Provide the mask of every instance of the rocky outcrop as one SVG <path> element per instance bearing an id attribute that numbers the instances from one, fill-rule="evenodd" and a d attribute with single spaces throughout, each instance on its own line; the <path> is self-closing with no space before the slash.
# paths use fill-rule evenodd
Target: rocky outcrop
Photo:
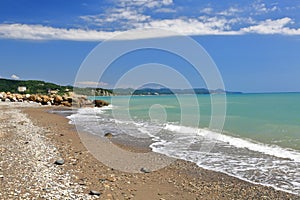
<path id="1" fill-rule="evenodd" d="M 93 103 L 95 106 L 95 107 L 99 107 L 108 106 L 109 104 L 109 103 L 103 100 L 94 100 Z"/>
<path id="2" fill-rule="evenodd" d="M 92 101 L 88 100 L 87 96 L 81 95 L 77 95 L 73 92 L 69 92 L 61 96 L 62 95 L 54 94 L 49 95 L 31 94 L 13 94 L 9 92 L 0 92 L 0 101 L 13 102 L 34 102 L 38 103 L 42 105 L 50 105 L 63 106 L 72 107 L 70 106 L 76 107 L 89 106 L 93 106 Z M 101 107 L 107 105 L 108 105 L 108 103 L 103 101 L 102 103 L 98 102 L 97 105 L 101 105 Z"/>

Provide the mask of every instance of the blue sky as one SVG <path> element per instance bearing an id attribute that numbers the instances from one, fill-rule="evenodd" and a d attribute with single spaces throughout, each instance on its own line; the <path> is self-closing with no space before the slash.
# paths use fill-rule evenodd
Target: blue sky
<path id="1" fill-rule="evenodd" d="M 275 1 L 264 0 L 248 1 L 244 0 L 224 1 L 198 0 L 93 0 L 88 1 L 82 0 L 63 1 L 59 0 L 0 0 L 0 77 L 18 79 L 39 79 L 64 84 L 73 84 L 77 72 L 81 64 L 92 49 L 105 40 L 129 30 L 152 28 L 158 28 L 171 31 L 191 37 L 204 47 L 216 64 L 223 78 L 226 89 L 247 92 L 265 92 L 300 91 L 300 2 L 295 0 Z M 183 63 L 169 56 L 164 55 L 162 59 L 155 59 L 157 52 L 144 51 L 115 63 L 115 70 L 107 74 L 106 81 L 102 86 L 109 87 L 109 78 L 122 71 L 121 65 L 128 69 L 134 65 L 149 62 L 158 62 L 186 71 L 188 78 L 195 79 L 193 72 Z M 154 40 L 153 36 L 136 34 L 129 38 L 120 38 L 137 42 L 141 39 L 146 40 Z M 199 81 L 199 83 L 193 82 L 193 87 L 200 87 L 203 82 Z M 97 80 L 85 80 L 91 84 Z M 146 57 L 152 59 L 142 59 Z"/>

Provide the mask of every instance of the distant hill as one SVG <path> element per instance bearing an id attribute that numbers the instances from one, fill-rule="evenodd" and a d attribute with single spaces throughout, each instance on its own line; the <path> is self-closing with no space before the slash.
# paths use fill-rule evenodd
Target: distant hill
<path id="1" fill-rule="evenodd" d="M 231 94 L 239 94 L 242 92 L 237 92 L 225 91 L 221 89 L 213 90 L 209 90 L 205 88 L 184 89 L 179 89 L 159 88 L 144 88 L 145 87 L 135 90 L 131 88 L 121 89 L 123 88 L 118 88 L 113 90 L 113 92 L 117 95 L 163 95 L 182 94 L 224 94 L 222 93 Z"/>
<path id="2" fill-rule="evenodd" d="M 60 94 L 61 93 L 64 92 L 67 90 L 72 91 L 74 87 L 70 86 L 63 86 L 52 83 L 36 80 L 16 80 L 4 79 L 0 79 L 0 91 L 6 92 L 17 93 L 18 93 L 18 87 L 22 87 L 20 86 L 26 87 L 26 89 L 25 93 L 38 94 L 47 94 L 48 92 L 48 90 L 58 90 Z"/>
<path id="3" fill-rule="evenodd" d="M 53 91 L 58 90 L 58 94 L 62 94 L 66 92 L 67 91 L 72 91 L 74 90 L 73 86 L 63 86 L 52 83 L 36 80 L 18 80 L 4 79 L 0 79 L 0 92 L 5 92 L 18 93 L 18 87 L 26 87 L 26 91 L 23 93 L 36 94 L 48 94 L 49 89 Z M 76 92 L 76 93 L 81 94 L 93 96 L 93 95 L 100 96 L 105 96 L 112 95 L 112 91 L 110 90 L 105 89 L 101 88 L 75 88 Z"/>
<path id="4" fill-rule="evenodd" d="M 58 94 L 62 94 L 67 91 L 71 91 L 75 90 L 76 94 L 81 94 L 89 96 L 100 96 L 123 95 L 161 95 L 184 94 L 219 94 L 223 93 L 230 94 L 236 94 L 242 92 L 234 92 L 224 91 L 220 89 L 214 90 L 209 90 L 204 88 L 184 89 L 172 89 L 166 88 L 160 85 L 154 84 L 149 84 L 137 90 L 130 88 L 125 89 L 121 88 L 111 90 L 107 89 L 99 88 L 73 88 L 73 86 L 63 86 L 52 83 L 36 80 L 20 80 L 0 79 L 0 92 L 5 92 L 18 93 L 18 87 L 26 87 L 26 91 L 23 93 L 36 94 L 47 94 L 49 90 L 57 90 Z M 149 88 L 153 86 L 155 88 Z"/>

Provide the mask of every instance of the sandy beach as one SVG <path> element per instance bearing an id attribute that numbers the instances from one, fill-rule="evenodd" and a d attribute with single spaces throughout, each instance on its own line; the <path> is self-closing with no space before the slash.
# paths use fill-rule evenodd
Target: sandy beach
<path id="1" fill-rule="evenodd" d="M 141 199 L 150 200 L 155 199 L 159 200 L 168 199 L 263 199 L 300 199 L 299 196 L 276 190 L 270 187 L 252 184 L 224 174 L 203 169 L 190 162 L 180 160 L 176 160 L 166 167 L 150 173 L 126 173 L 107 166 L 98 161 L 84 146 L 74 126 L 69 124 L 68 119 L 60 115 L 48 112 L 54 109 L 62 109 L 63 107 L 33 105 L 26 103 L 8 103 L 0 102 L 0 155 L 0 199 L 119 199 Z M 126 151 L 137 152 L 146 152 L 150 150 L 115 141 L 117 145 Z M 54 163 L 58 160 L 64 160 L 62 166 Z M 89 191 L 96 191 L 101 195 L 91 195 Z M 93 139 L 94 136 L 86 134 L 86 137 Z M 108 146 L 99 146 L 100 150 Z M 110 154 L 112 158 L 119 155 Z"/>

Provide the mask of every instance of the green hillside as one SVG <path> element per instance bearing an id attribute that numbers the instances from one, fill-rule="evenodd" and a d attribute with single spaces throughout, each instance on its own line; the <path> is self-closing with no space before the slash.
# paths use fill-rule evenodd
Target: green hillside
<path id="1" fill-rule="evenodd" d="M 48 90 L 58 90 L 58 94 L 62 94 L 66 92 L 67 91 L 73 91 L 73 86 L 63 86 L 52 83 L 36 80 L 16 80 L 4 79 L 0 79 L 0 92 L 5 92 L 18 93 L 18 87 L 24 86 L 26 89 L 25 93 L 32 94 L 48 94 Z M 95 95 L 98 96 L 107 96 L 112 94 L 112 91 L 110 90 L 105 89 L 101 88 L 76 88 L 76 93 L 91 96 Z"/>
<path id="2" fill-rule="evenodd" d="M 6 92 L 17 93 L 18 93 L 18 87 L 22 86 L 26 87 L 26 89 L 25 93 L 38 94 L 47 94 L 49 89 L 52 90 L 59 90 L 59 93 L 63 93 L 67 90 L 72 91 L 74 87 L 70 86 L 62 86 L 52 83 L 42 81 L 34 80 L 16 80 L 4 79 L 0 79 L 0 91 Z"/>

